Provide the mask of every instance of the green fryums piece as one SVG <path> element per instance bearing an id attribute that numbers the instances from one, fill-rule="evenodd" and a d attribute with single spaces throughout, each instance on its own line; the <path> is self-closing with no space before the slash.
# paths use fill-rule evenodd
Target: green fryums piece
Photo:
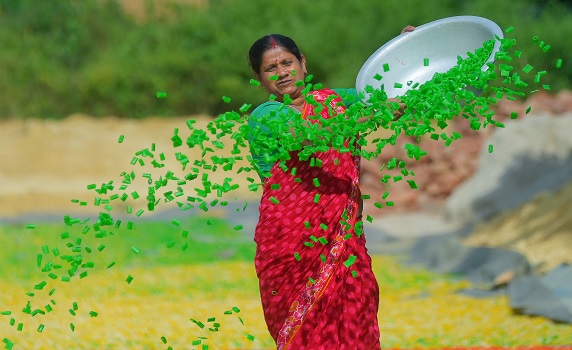
<path id="1" fill-rule="evenodd" d="M 419 188 L 415 181 L 413 180 L 407 180 L 407 182 L 409 185 L 411 189 L 417 189 Z"/>
<path id="2" fill-rule="evenodd" d="M 533 69 L 534 67 L 532 65 L 528 64 L 526 64 L 525 67 L 522 68 L 522 72 L 523 71 L 526 73 L 530 73 Z"/>
<path id="3" fill-rule="evenodd" d="M 242 105 L 239 109 L 240 112 L 245 113 L 252 107 L 252 104 L 248 104 L 246 103 Z"/>
<path id="4" fill-rule="evenodd" d="M 12 350 L 15 344 L 15 343 L 9 340 L 8 338 L 4 338 L 3 341 L 5 344 L 5 349 L 10 350 Z"/>
<path id="5" fill-rule="evenodd" d="M 386 72 L 390 71 L 390 68 L 388 63 L 384 63 L 383 66 L 383 71 Z"/>
<path id="6" fill-rule="evenodd" d="M 118 141 L 118 143 L 122 143 L 124 140 L 124 135 L 120 135 Z"/>
<path id="7" fill-rule="evenodd" d="M 348 268 L 355 263 L 355 262 L 357 258 L 355 255 L 350 255 L 346 261 L 344 262 L 344 266 L 346 266 Z"/>
<path id="8" fill-rule="evenodd" d="M 423 65 L 425 66 L 429 66 L 429 58 L 424 58 Z"/>
<path id="9" fill-rule="evenodd" d="M 314 178 L 313 181 L 314 186 L 316 187 L 320 187 L 320 183 L 318 178 Z"/>

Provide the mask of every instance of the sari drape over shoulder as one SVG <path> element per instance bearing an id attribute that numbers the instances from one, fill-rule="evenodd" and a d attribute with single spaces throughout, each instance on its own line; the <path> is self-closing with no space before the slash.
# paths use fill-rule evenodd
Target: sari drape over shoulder
<path id="1" fill-rule="evenodd" d="M 371 268 L 371 261 L 365 246 L 365 238 L 360 229 L 361 221 L 358 217 L 359 189 L 359 157 L 349 152 L 342 153 L 331 148 L 327 151 L 314 154 L 310 160 L 300 160 L 296 152 L 292 152 L 285 168 L 278 163 L 271 168 L 271 176 L 265 180 L 260 206 L 260 217 L 255 232 L 256 251 L 255 266 L 259 280 L 262 305 L 267 326 L 279 349 L 352 349 L 380 349 L 377 315 L 379 300 L 378 285 Z M 320 115 L 326 119 L 345 111 L 341 98 L 331 90 L 312 91 L 317 104 L 305 103 L 302 117 Z"/>

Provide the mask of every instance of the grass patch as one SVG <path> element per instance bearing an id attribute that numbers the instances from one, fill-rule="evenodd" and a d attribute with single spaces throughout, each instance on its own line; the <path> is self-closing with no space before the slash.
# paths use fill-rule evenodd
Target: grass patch
<path id="1" fill-rule="evenodd" d="M 51 272 L 68 268 L 70 264 L 66 259 L 70 256 L 81 257 L 81 264 L 93 269 L 105 269 L 113 262 L 118 266 L 157 266 L 186 264 L 201 264 L 224 260 L 232 260 L 253 261 L 255 248 L 250 237 L 239 231 L 233 230 L 223 219 L 208 217 L 192 217 L 177 224 L 157 221 L 136 222 L 130 230 L 127 222 L 122 222 L 119 228 L 113 227 L 100 227 L 100 232 L 94 232 L 94 225 L 89 222 L 70 226 L 54 223 L 40 224 L 34 229 L 25 229 L 20 225 L 0 225 L 0 250 L 3 262 L 0 266 L 0 272 L 5 276 L 11 275 L 22 281 L 38 275 L 38 270 L 42 269 L 46 270 L 46 265 L 53 264 Z"/>
<path id="2" fill-rule="evenodd" d="M 70 231 L 68 226 L 53 224 L 38 225 L 34 231 L 14 226 L 0 226 L 0 253 L 3 258 L 0 303 L 0 311 L 12 311 L 0 316 L 4 337 L 15 343 L 14 349 L 46 348 L 53 349 L 149 349 L 200 349 L 205 344 L 210 349 L 271 349 L 275 347 L 264 322 L 253 263 L 254 245 L 252 238 L 232 229 L 222 219 L 194 217 L 184 221 L 179 227 L 171 223 L 151 222 L 137 223 L 132 230 L 122 227 L 105 237 L 96 238 L 92 232 L 82 233 L 83 226 L 71 227 L 70 237 L 62 240 L 59 234 Z M 467 286 L 467 282 L 418 269 L 406 268 L 395 257 L 373 256 L 374 271 L 380 285 L 380 307 L 379 318 L 383 348 L 436 348 L 458 346 L 504 346 L 565 345 L 570 343 L 572 334 L 571 326 L 555 324 L 545 319 L 513 315 L 504 297 L 477 299 L 455 294 L 456 290 Z M 55 262 L 72 249 L 65 246 L 67 242 L 76 243 L 82 237 L 81 252 L 85 262 L 94 261 L 94 268 L 78 268 L 70 282 L 49 278 L 36 265 L 37 254 L 42 252 L 42 267 L 49 261 Z M 21 311 L 29 301 L 31 311 L 43 310 L 33 315 Z M 41 289 L 34 289 L 43 279 L 49 284 Z M 52 248 L 61 248 L 61 255 L 54 258 Z M 181 233 L 187 228 L 193 228 L 185 238 Z M 97 246 L 104 243 L 107 247 L 99 253 Z M 59 276 L 64 275 L 65 268 L 56 269 Z M 88 276 L 80 278 L 79 273 L 88 270 Z M 36 331 L 41 323 L 45 326 L 43 332 Z M 44 245 L 49 247 L 49 254 L 43 254 Z M 106 268 L 110 261 L 117 262 L 112 268 Z M 92 247 L 92 253 L 86 253 L 85 247 Z M 200 322 L 206 327 L 200 328 L 193 320 Z M 132 246 L 137 246 L 139 253 L 133 253 Z M 186 243 L 190 244 L 186 250 L 180 248 Z"/>

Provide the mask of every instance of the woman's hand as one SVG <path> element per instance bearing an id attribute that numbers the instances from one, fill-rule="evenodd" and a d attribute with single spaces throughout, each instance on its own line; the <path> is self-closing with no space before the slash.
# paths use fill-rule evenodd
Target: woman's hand
<path id="1" fill-rule="evenodd" d="M 401 32 L 401 34 L 408 32 L 411 32 L 415 30 L 415 27 L 410 25 L 406 26 Z"/>
<path id="2" fill-rule="evenodd" d="M 396 120 L 400 118 L 404 114 L 406 106 L 399 98 L 389 98 L 388 97 L 387 102 L 394 116 L 394 120 Z M 394 107 L 396 103 L 398 104 L 398 108 L 394 108 Z"/>

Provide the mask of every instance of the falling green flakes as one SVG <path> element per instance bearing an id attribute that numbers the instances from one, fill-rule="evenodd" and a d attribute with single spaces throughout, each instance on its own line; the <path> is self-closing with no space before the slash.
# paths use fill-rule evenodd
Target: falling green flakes
<path id="1" fill-rule="evenodd" d="M 355 262 L 357 258 L 355 255 L 350 255 L 346 261 L 344 262 L 344 266 L 348 268 L 355 263 Z"/>
<path id="2" fill-rule="evenodd" d="M 35 263 L 51 280 L 69 282 L 89 277 L 87 269 L 93 269 L 95 263 L 83 260 L 93 254 L 105 259 L 108 270 L 115 265 L 106 254 L 113 250 L 100 243 L 89 248 L 87 237 L 91 235 L 101 239 L 133 228 L 135 219 L 152 212 L 165 203 L 177 204 L 181 210 L 193 209 L 206 211 L 213 207 L 227 205 L 224 196 L 239 187 L 233 181 L 234 174 L 251 172 L 248 188 L 253 191 L 270 188 L 275 196 L 269 196 L 265 199 L 277 205 L 290 199 L 279 184 L 267 184 L 256 179 L 256 164 L 250 156 L 250 146 L 257 148 L 255 143 L 250 144 L 249 114 L 252 110 L 252 104 L 244 103 L 236 110 L 221 114 L 201 130 L 196 120 L 186 120 L 187 136 L 179 135 L 179 129 L 175 130 L 169 144 L 173 147 L 187 146 L 202 152 L 202 156 L 191 159 L 188 152 L 176 152 L 175 157 L 183 172 L 176 173 L 165 168 L 170 161 L 168 152 L 162 153 L 154 143 L 138 152 L 130 160 L 131 167 L 149 170 L 140 175 L 131 170 L 121 173 L 119 183 L 88 184 L 86 189 L 98 195 L 92 202 L 100 214 L 92 221 L 66 216 L 64 221 L 70 232 L 60 233 L 62 254 L 54 244 L 43 245 L 41 253 L 36 255 Z M 467 59 L 459 59 L 457 66 L 445 73 L 437 73 L 434 78 L 418 89 L 419 84 L 409 80 L 400 98 L 410 109 L 401 120 L 390 120 L 396 104 L 388 104 L 382 88 L 368 91 L 373 96 L 371 108 L 376 112 L 369 122 L 357 123 L 363 111 L 353 111 L 349 108 L 342 115 L 343 124 L 335 142 L 325 128 L 311 128 L 306 124 L 293 125 L 293 130 L 316 142 L 316 146 L 302 148 L 295 135 L 284 128 L 285 122 L 279 118 L 267 125 L 271 131 L 281 131 L 284 136 L 278 143 L 258 135 L 263 142 L 259 150 L 268 156 L 268 161 L 280 164 L 286 175 L 291 175 L 295 181 L 314 189 L 326 187 L 326 179 L 316 175 L 331 165 L 316 155 L 333 147 L 340 152 L 376 158 L 385 146 L 396 146 L 395 137 L 367 141 L 363 138 L 349 142 L 355 135 L 383 128 L 396 134 L 419 138 L 425 135 L 448 146 L 463 135 L 445 132 L 460 110 L 472 112 L 467 118 L 472 129 L 477 130 L 487 125 L 502 126 L 494 120 L 490 105 L 503 98 L 522 98 L 533 91 L 550 90 L 549 79 L 545 79 L 546 71 L 527 63 L 524 67 L 509 62 L 515 58 L 525 59 L 522 52 L 512 49 L 514 39 L 502 39 L 498 57 L 500 77 L 481 71 L 483 60 L 487 60 L 495 42 L 489 41 Z M 290 252 L 296 261 L 302 261 L 302 255 L 311 250 L 328 248 L 330 236 L 324 233 L 338 224 L 334 222 L 321 223 L 318 217 L 311 221 L 303 221 L 306 235 L 299 252 Z M 419 186 L 410 177 L 415 175 L 402 160 L 392 159 L 379 170 L 397 170 L 397 174 L 381 174 L 380 180 L 386 188 L 398 181 L 407 182 L 412 190 Z M 194 246 L 185 229 L 180 237 L 180 229 L 187 222 L 173 219 L 169 222 L 176 227 L 178 237 L 170 237 L 160 243 L 160 249 L 180 247 L 181 251 L 172 248 L 168 254 L 201 248 Z M 316 176 L 290 167 L 289 157 L 293 150 L 305 155 Z M 32 316 L 54 314 L 56 302 L 34 309 L 29 302 L 22 311 Z M 404 146 L 409 158 L 417 161 L 428 153 L 417 145 L 408 143 Z M 214 317 L 209 317 L 207 324 L 191 319 L 199 328 L 214 332 L 220 331 L 221 325 Z M 143 246 L 143 255 L 138 247 L 130 244 L 131 253 L 123 251 L 131 258 L 149 257 L 155 250 Z M 380 197 L 383 190 L 370 196 L 382 201 L 373 203 L 379 209 L 396 205 L 393 201 L 387 201 L 389 190 Z M 343 263 L 352 277 L 358 277 L 357 269 L 351 269 L 358 259 L 350 251 Z M 332 197 L 321 192 L 307 197 L 307 201 L 326 206 Z M 48 279 L 33 285 L 33 292 L 25 293 L 30 298 L 47 292 Z M 490 92 L 490 99 L 479 98 L 467 89 L 466 95 L 460 93 L 460 85 Z M 116 220 L 110 215 L 114 207 L 122 208 L 120 213 L 134 219 L 120 228 L 121 220 Z M 322 87 L 320 83 L 311 84 L 312 75 L 308 75 L 304 80 L 297 83 L 308 92 Z M 504 87 L 491 91 L 492 79 L 501 79 L 505 85 L 513 84 L 514 90 Z M 551 47 L 535 36 L 533 41 L 541 51 L 552 54 Z M 77 318 L 85 315 L 74 302 L 68 313 Z M 377 151 L 360 153 L 354 144 L 377 147 Z M 145 186 L 140 195 L 130 187 L 140 179 Z M 390 71 L 390 64 L 384 63 L 383 72 L 372 77 L 378 81 L 384 80 L 383 74 Z M 217 220 L 207 219 L 201 229 L 217 227 Z M 23 331 L 24 325 L 13 318 L 9 321 L 19 331 Z M 200 336 L 190 345 L 201 345 L 204 350 L 208 347 Z M 257 88 L 261 86 L 261 81 L 250 79 L 249 84 Z M 158 91 L 156 95 L 157 99 L 166 99 L 167 92 Z M 224 314 L 240 313 L 240 308 L 234 307 Z M 5 348 L 11 348 L 14 343 L 4 338 Z M 359 237 L 364 228 L 355 226 L 355 234 Z M 130 286 L 134 278 L 129 274 L 124 280 Z M 232 98 L 222 95 L 222 102 L 229 104 Z M 143 201 L 143 205 L 130 204 L 130 199 Z M 26 224 L 25 229 L 36 230 L 36 224 Z M 556 68 L 562 68 L 562 58 L 555 61 Z M 283 105 L 292 101 L 291 96 L 285 95 Z M 422 65 L 428 67 L 431 59 L 425 57 Z M 341 225 L 351 226 L 347 215 Z M 319 254 L 323 264 L 328 261 L 325 254 Z M 254 341 L 253 335 L 243 332 L 248 340 Z M 402 89 L 404 84 L 394 83 L 393 88 Z M 411 111 L 425 111 L 414 118 Z M 89 311 L 89 317 L 99 317 L 97 312 Z M 167 337 L 160 336 L 161 344 L 167 344 Z M 230 147 L 229 156 L 219 150 Z M 123 143 L 125 136 L 121 134 L 116 143 Z M 242 230 L 244 225 L 235 225 L 232 230 Z M 351 239 L 354 233 L 346 233 L 343 238 Z M 41 323 L 36 330 L 41 333 L 45 328 Z M 277 74 L 269 78 L 274 82 L 280 78 Z M 276 95 L 269 95 L 269 101 L 277 100 Z M 511 26 L 504 31 L 508 34 L 515 29 Z M 518 114 L 514 111 L 509 118 L 516 119 Z M 69 327 L 73 333 L 76 326 L 70 322 Z M 373 216 L 367 215 L 367 222 L 373 222 Z M 11 310 L 0 313 L 11 317 Z M 494 151 L 491 143 L 488 147 L 489 154 Z M 137 283 L 130 287 L 122 286 L 131 290 L 137 287 Z M 361 195 L 364 200 L 371 199 L 369 195 Z M 248 165 L 237 165 L 243 161 L 248 161 Z M 274 152 L 278 147 L 285 152 Z M 226 171 L 228 176 L 217 176 Z M 80 234 L 73 235 L 75 227 Z M 63 252 L 67 247 L 71 254 Z M 65 268 L 60 261 L 69 264 Z M 333 163 L 339 165 L 337 158 Z M 317 282 L 309 278 L 310 283 Z"/>

